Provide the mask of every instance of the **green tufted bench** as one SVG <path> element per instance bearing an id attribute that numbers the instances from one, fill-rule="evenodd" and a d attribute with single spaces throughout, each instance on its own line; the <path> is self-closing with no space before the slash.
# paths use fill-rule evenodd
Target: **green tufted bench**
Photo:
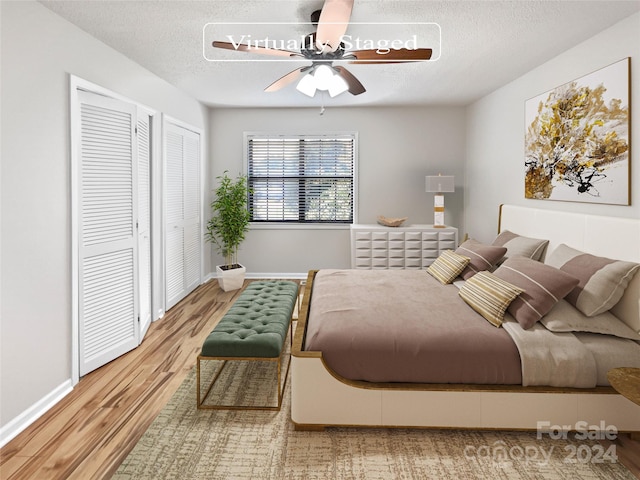
<path id="1" fill-rule="evenodd" d="M 284 343 L 291 328 L 291 320 L 293 311 L 298 298 L 298 284 L 291 281 L 254 281 L 249 284 L 205 340 L 200 354 L 197 359 L 197 400 L 199 409 L 247 409 L 276 410 L 280 409 L 290 363 L 290 355 L 283 383 L 281 379 L 281 363 Z M 277 362 L 278 388 L 278 406 L 205 405 L 203 404 L 228 361 L 251 360 Z M 224 361 L 212 380 L 205 395 L 201 398 L 200 378 L 201 372 L 201 362 L 209 360 Z"/>

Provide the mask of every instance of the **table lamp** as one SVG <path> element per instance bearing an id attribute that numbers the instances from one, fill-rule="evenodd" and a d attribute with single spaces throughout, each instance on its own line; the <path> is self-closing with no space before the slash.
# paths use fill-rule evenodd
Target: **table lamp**
<path id="1" fill-rule="evenodd" d="M 426 192 L 435 193 L 434 198 L 434 221 L 433 226 L 437 228 L 445 228 L 444 219 L 444 197 L 443 193 L 451 192 L 455 192 L 454 183 L 454 176 L 442 175 L 435 176 L 425 176 L 426 184 Z"/>

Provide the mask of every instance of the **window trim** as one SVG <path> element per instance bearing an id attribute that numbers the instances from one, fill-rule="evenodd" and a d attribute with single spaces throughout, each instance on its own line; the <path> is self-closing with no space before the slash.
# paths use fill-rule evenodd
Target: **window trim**
<path id="1" fill-rule="evenodd" d="M 269 229 L 297 230 L 306 229 L 312 230 L 316 229 L 321 230 L 348 230 L 352 224 L 358 224 L 358 178 L 359 136 L 357 131 L 334 131 L 312 132 L 282 132 L 246 131 L 243 134 L 243 174 L 248 177 L 249 172 L 248 143 L 249 137 L 254 136 L 273 137 L 288 137 L 341 136 L 348 135 L 353 137 L 353 194 L 352 201 L 353 215 L 352 222 L 298 222 L 294 221 L 272 222 L 263 221 L 257 222 L 250 222 L 249 227 L 256 230 Z"/>

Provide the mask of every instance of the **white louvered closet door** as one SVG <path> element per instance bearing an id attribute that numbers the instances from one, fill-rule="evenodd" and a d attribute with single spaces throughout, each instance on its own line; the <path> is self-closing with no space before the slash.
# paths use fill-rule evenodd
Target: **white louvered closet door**
<path id="1" fill-rule="evenodd" d="M 137 208 L 137 172 L 136 165 L 137 149 L 135 132 L 136 106 L 94 94 L 79 92 L 81 125 L 78 180 L 79 184 L 79 260 L 78 264 L 79 296 L 80 376 L 84 375 L 139 345 L 137 238 L 136 226 Z"/>
<path id="2" fill-rule="evenodd" d="M 184 186 L 184 242 L 185 248 L 184 255 L 185 259 L 184 280 L 186 294 L 196 288 L 201 282 L 201 243 L 200 202 L 200 136 L 189 130 L 184 137 L 184 167 L 185 171 Z"/>
<path id="3" fill-rule="evenodd" d="M 144 112 L 140 112 L 137 123 L 137 132 L 138 156 L 137 160 L 138 172 L 138 235 L 139 279 L 140 339 L 143 338 L 151 322 L 151 182 L 151 145 L 150 116 Z"/>
<path id="4" fill-rule="evenodd" d="M 167 121 L 164 128 L 165 174 L 165 287 L 166 309 L 168 310 L 200 284 L 201 280 L 201 252 L 200 195 L 200 134 Z"/>

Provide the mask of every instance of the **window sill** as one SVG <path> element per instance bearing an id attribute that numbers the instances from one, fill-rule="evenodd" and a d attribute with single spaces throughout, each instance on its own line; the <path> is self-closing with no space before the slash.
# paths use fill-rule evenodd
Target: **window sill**
<path id="1" fill-rule="evenodd" d="M 276 223 L 261 222 L 257 223 L 250 223 L 249 230 L 350 230 L 351 224 L 315 224 L 311 223 L 307 224 L 303 223 Z"/>

